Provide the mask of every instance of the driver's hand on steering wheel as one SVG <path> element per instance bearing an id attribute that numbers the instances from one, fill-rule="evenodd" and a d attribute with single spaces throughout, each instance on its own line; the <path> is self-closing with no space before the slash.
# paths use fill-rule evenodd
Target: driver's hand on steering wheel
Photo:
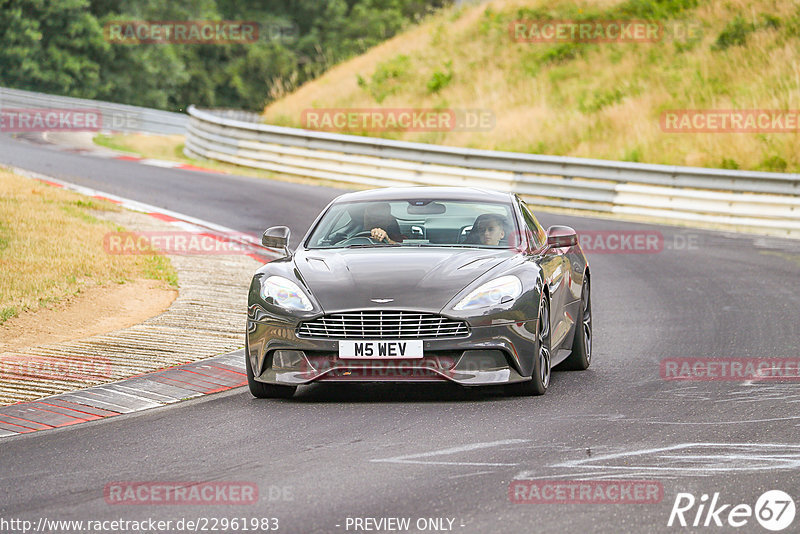
<path id="1" fill-rule="evenodd" d="M 375 240 L 380 242 L 386 240 L 389 244 L 394 242 L 390 239 L 389 239 L 386 231 L 380 228 L 373 228 L 370 232 L 370 237 Z"/>

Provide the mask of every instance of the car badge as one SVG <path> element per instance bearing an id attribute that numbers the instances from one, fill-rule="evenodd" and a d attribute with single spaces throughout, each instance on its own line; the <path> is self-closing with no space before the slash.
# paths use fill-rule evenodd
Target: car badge
<path id="1" fill-rule="evenodd" d="M 392 298 L 375 298 L 373 299 L 369 299 L 373 302 L 378 303 L 382 303 L 380 304 L 391 302 L 395 300 Z"/>

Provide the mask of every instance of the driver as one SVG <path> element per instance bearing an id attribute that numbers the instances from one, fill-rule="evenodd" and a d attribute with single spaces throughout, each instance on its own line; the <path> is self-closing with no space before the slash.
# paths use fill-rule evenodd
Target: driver
<path id="1" fill-rule="evenodd" d="M 389 203 L 377 203 L 368 205 L 364 212 L 364 230 L 370 232 L 370 237 L 376 241 L 385 241 L 391 244 L 401 243 L 404 238 L 400 232 L 399 224 L 396 219 L 391 213 L 391 208 Z"/>

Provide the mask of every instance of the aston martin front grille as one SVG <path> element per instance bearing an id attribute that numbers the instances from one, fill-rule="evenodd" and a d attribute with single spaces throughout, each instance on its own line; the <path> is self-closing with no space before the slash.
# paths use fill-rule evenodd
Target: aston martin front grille
<path id="1" fill-rule="evenodd" d="M 434 339 L 464 337 L 470 333 L 466 322 L 450 319 L 436 314 L 402 311 L 380 311 L 370 310 L 366 311 L 326 315 L 299 325 L 297 331 L 298 337 L 342 339 Z"/>

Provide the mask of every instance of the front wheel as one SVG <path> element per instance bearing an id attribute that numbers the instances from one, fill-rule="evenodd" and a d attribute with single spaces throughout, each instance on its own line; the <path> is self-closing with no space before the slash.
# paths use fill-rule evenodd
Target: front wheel
<path id="1" fill-rule="evenodd" d="M 543 395 L 549 386 L 551 374 L 551 336 L 549 306 L 547 298 L 543 295 L 541 301 L 539 311 L 539 316 L 537 328 L 537 354 L 531 378 L 531 380 L 506 386 L 507 393 L 513 395 Z"/>
<path id="2" fill-rule="evenodd" d="M 252 395 L 257 398 L 292 398 L 298 386 L 287 386 L 268 384 L 256 381 L 254 375 L 248 351 L 245 351 L 246 370 L 249 389 Z"/>
<path id="3" fill-rule="evenodd" d="M 570 355 L 563 363 L 560 367 L 566 370 L 584 370 L 588 368 L 591 362 L 592 348 L 592 316 L 590 286 L 588 280 L 584 277 L 580 307 L 580 323 L 575 325 L 575 333 L 573 339 L 572 351 Z"/>

